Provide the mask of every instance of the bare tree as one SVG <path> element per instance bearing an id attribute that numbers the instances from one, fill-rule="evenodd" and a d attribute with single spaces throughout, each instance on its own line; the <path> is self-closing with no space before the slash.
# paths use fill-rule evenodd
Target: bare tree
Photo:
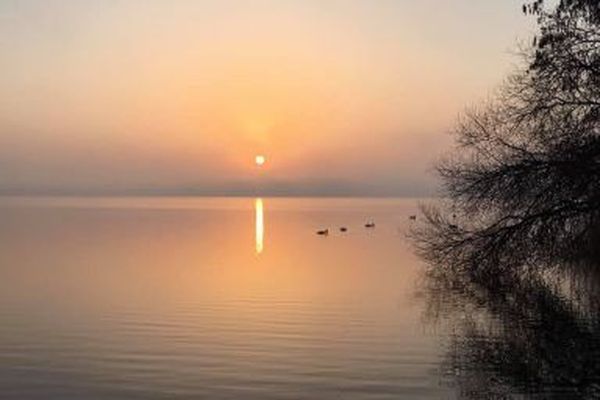
<path id="1" fill-rule="evenodd" d="M 540 34 L 530 50 L 524 55 L 527 66 L 509 78 L 494 99 L 481 108 L 467 111 L 456 125 L 457 148 L 454 155 L 441 162 L 437 168 L 443 183 L 444 207 L 423 207 L 426 222 L 413 232 L 422 254 L 431 261 L 457 267 L 481 274 L 495 275 L 498 268 L 511 272 L 520 272 L 533 266 L 537 269 L 557 264 L 557 260 L 594 252 L 600 245 L 600 23 L 597 1 L 563 1 L 551 12 L 544 12 L 539 2 L 530 3 L 539 19 Z"/>
<path id="2" fill-rule="evenodd" d="M 556 6 L 555 12 L 560 15 L 569 15 L 572 17 L 584 18 L 591 22 L 600 23 L 600 2 L 597 0 L 559 0 Z M 527 14 L 538 15 L 542 15 L 544 12 L 544 6 L 545 0 L 534 0 L 523 5 L 523 12 Z"/>

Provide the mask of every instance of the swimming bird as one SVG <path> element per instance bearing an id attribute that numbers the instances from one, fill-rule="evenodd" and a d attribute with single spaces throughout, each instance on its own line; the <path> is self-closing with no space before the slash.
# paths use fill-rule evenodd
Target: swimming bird
<path id="1" fill-rule="evenodd" d="M 340 231 L 342 232 L 346 232 L 348 229 L 345 227 L 340 227 Z"/>
<path id="2" fill-rule="evenodd" d="M 325 229 L 323 230 L 318 230 L 317 233 L 319 235 L 328 235 L 329 233 L 329 229 Z"/>
<path id="3" fill-rule="evenodd" d="M 416 218 L 416 215 L 410 215 L 409 218 L 411 220 L 416 220 L 417 216 Z"/>
<path id="4" fill-rule="evenodd" d="M 375 227 L 375 223 L 371 221 L 372 222 L 367 222 L 365 225 L 366 228 L 373 228 Z"/>

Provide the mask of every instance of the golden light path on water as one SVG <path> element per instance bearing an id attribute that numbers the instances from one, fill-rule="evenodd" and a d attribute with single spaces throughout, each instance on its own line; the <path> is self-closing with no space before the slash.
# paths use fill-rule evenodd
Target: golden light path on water
<path id="1" fill-rule="evenodd" d="M 255 239 L 256 253 L 258 254 L 262 253 L 263 249 L 264 231 L 263 208 L 263 202 L 261 198 L 255 198 Z"/>

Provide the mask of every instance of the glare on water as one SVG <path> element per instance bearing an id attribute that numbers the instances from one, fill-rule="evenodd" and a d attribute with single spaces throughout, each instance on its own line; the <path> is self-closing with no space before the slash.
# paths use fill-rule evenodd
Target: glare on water
<path id="1" fill-rule="evenodd" d="M 258 254 L 262 253 L 263 249 L 264 231 L 263 208 L 263 202 L 261 198 L 257 198 L 255 201 L 255 241 L 256 253 Z"/>

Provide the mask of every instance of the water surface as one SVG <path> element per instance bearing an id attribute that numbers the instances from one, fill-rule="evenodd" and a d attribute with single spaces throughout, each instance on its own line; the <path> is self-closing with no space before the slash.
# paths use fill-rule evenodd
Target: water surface
<path id="1" fill-rule="evenodd" d="M 2 199 L 0 237 L 0 396 L 7 398 L 124 398 L 297 399 L 336 398 L 440 398 L 451 390 L 440 383 L 441 342 L 422 323 L 423 307 L 414 294 L 419 265 L 404 236 L 409 214 L 416 212 L 416 200 L 197 198 Z M 329 236 L 316 236 L 315 230 L 329 226 Z M 375 229 L 367 229 L 362 225 L 371 219 L 377 223 Z M 337 228 L 347 226 L 346 234 Z"/>
<path id="2" fill-rule="evenodd" d="M 488 282 L 471 282 L 437 267 L 435 276 L 428 275 L 405 235 L 419 202 L 414 199 L 128 198 L 2 198 L 0 202 L 0 399 L 256 399 L 541 398 L 600 398 L 600 301 L 583 295 L 587 288 L 541 281 L 527 281 L 501 286 Z M 597 294 L 600 280 L 584 277 L 583 282 Z M 315 235 L 316 230 L 330 228 L 327 236 Z M 364 228 L 366 221 L 375 221 L 375 229 Z"/>

